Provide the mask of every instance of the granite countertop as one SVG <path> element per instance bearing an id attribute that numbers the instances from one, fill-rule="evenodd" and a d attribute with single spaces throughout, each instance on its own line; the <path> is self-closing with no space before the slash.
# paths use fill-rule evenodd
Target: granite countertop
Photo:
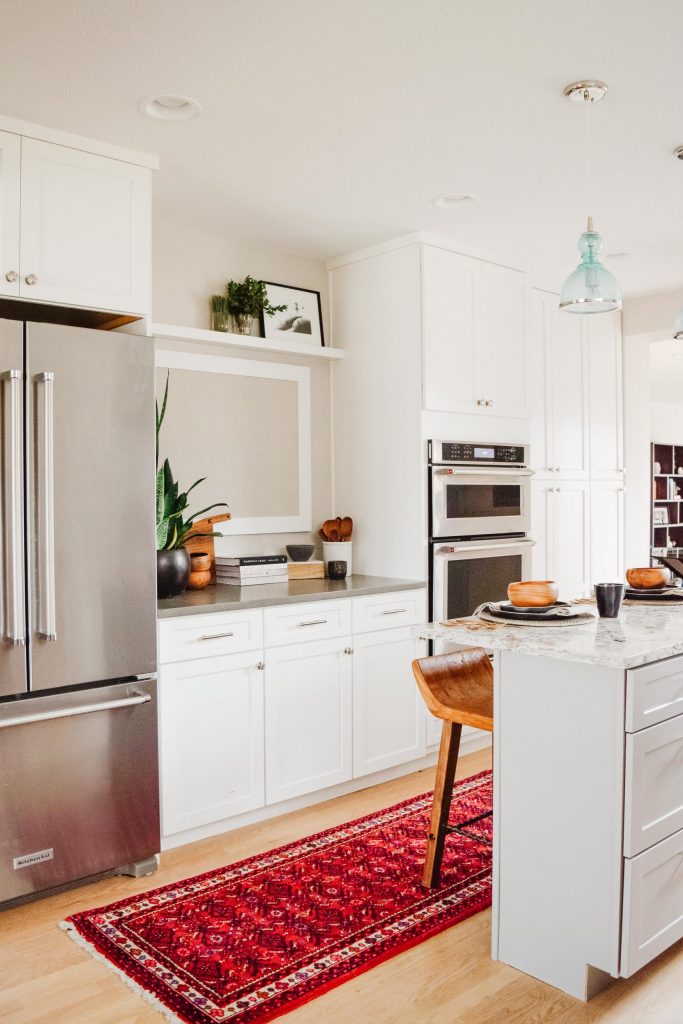
<path id="1" fill-rule="evenodd" d="M 447 627 L 437 623 L 412 627 L 415 636 L 472 646 L 479 646 L 491 651 L 503 650 L 521 654 L 623 669 L 631 668 L 683 654 L 683 607 L 662 606 L 660 607 L 624 607 L 618 619 L 597 619 L 593 623 L 574 626 L 544 627 L 513 625 L 492 630 L 473 631 L 464 626 Z"/>
<path id="2" fill-rule="evenodd" d="M 217 584 L 200 590 L 188 591 L 177 597 L 158 601 L 158 617 L 162 618 L 212 612 L 233 611 L 241 609 L 299 603 L 344 597 L 353 597 L 405 590 L 425 588 L 426 582 L 355 574 L 342 581 L 328 579 L 294 580 L 288 582 L 242 587 Z"/>

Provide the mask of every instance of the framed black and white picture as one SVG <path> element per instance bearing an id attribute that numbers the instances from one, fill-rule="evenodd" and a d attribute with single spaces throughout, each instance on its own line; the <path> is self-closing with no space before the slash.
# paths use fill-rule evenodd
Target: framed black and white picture
<path id="1" fill-rule="evenodd" d="M 653 521 L 655 525 L 669 525 L 669 514 L 668 509 L 665 505 L 661 507 L 655 507 L 653 513 Z"/>
<path id="2" fill-rule="evenodd" d="M 316 291 L 264 281 L 270 306 L 286 306 L 284 310 L 273 314 L 263 313 L 261 319 L 261 331 L 264 338 L 274 340 L 288 340 L 311 344 L 311 346 L 324 345 L 320 293 Z"/>

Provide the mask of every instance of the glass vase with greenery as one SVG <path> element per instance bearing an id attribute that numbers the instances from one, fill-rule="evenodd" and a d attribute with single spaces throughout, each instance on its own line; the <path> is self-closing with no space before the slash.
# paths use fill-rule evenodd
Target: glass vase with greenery
<path id="1" fill-rule="evenodd" d="M 265 283 L 248 275 L 242 282 L 230 280 L 226 287 L 226 304 L 234 332 L 240 334 L 249 334 L 254 318 L 258 317 L 262 312 L 269 315 L 286 310 L 287 305 L 273 305 L 269 302 Z"/>

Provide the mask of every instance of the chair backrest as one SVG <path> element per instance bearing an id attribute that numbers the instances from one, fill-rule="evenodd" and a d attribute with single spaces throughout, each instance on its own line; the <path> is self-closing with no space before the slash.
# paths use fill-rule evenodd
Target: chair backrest
<path id="1" fill-rule="evenodd" d="M 439 718 L 488 731 L 493 731 L 493 669 L 486 652 L 480 648 L 470 648 L 416 660 L 411 664 L 420 691 L 431 714 Z"/>

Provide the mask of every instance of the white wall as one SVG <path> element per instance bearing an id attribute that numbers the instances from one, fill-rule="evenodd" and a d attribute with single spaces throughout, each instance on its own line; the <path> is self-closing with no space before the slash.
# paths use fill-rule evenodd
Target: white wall
<path id="1" fill-rule="evenodd" d="M 255 278 L 305 287 L 321 292 L 325 332 L 327 336 L 327 276 L 323 263 L 289 254 L 269 252 L 236 245 L 224 236 L 210 235 L 157 217 L 153 224 L 153 318 L 155 322 L 205 328 L 210 326 L 209 300 L 211 295 L 223 291 L 228 279 L 242 279 L 249 273 Z M 193 346 L 192 351 L 213 355 L 272 360 L 308 365 L 311 369 L 312 481 L 312 511 L 313 529 L 311 533 L 273 534 L 217 540 L 217 547 L 225 554 L 242 554 L 254 552 L 282 553 L 284 544 L 291 542 L 310 542 L 319 544 L 316 557 L 322 557 L 317 530 L 322 521 L 337 512 L 331 506 L 330 370 L 327 361 L 268 354 L 246 356 L 243 349 L 219 349 L 214 346 L 203 348 Z M 226 444 L 239 445 L 240 435 L 226 439 Z M 198 444 L 207 424 L 197 424 Z M 231 503 L 231 494 L 216 498 Z M 243 431 L 250 431 L 250 422 L 244 422 Z M 262 415 L 264 410 L 254 410 L 254 417 Z M 165 348 L 181 347 L 164 343 Z"/>
<path id="2" fill-rule="evenodd" d="M 683 397 L 681 402 L 676 403 L 670 402 L 652 402 L 650 408 L 650 441 L 679 445 L 683 445 Z"/>

